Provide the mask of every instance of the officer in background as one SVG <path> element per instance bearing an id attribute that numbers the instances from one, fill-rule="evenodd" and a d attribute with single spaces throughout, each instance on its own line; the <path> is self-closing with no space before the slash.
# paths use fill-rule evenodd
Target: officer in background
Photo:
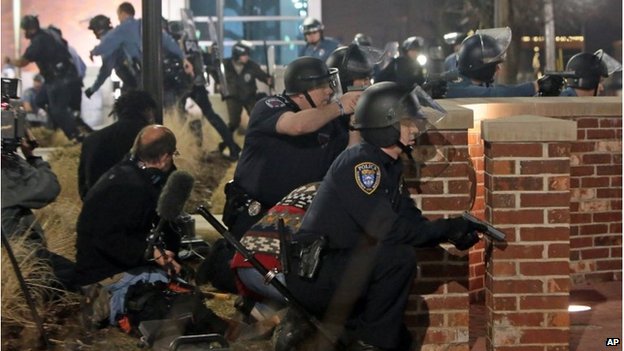
<path id="1" fill-rule="evenodd" d="M 505 59 L 505 55 L 511 41 L 511 31 L 510 27 L 478 30 L 463 41 L 457 55 L 457 66 L 460 77 L 448 83 L 446 98 L 475 97 L 502 97 L 525 96 L 558 96 L 561 91 L 563 80 L 560 76 L 544 76 L 538 80 L 514 85 L 502 85 L 494 84 L 495 77 Z"/>
<path id="2" fill-rule="evenodd" d="M 76 102 L 80 100 L 82 83 L 74 64 L 66 41 L 55 31 L 41 28 L 37 16 L 27 15 L 21 19 L 21 27 L 24 31 L 26 37 L 31 43 L 22 56 L 14 60 L 16 67 L 23 67 L 32 62 L 37 64 L 40 74 L 44 77 L 49 116 L 54 125 L 62 130 L 69 140 L 80 140 L 84 137 L 78 129 L 79 125 L 86 125 L 80 117 L 80 111 L 76 109 Z"/>
<path id="3" fill-rule="evenodd" d="M 474 225 L 460 217 L 429 221 L 415 205 L 403 181 L 401 153 L 411 151 L 417 133 L 424 131 L 424 121 L 444 116 L 444 110 L 429 109 L 426 113 L 418 94 L 394 82 L 381 82 L 373 85 L 363 92 L 356 106 L 354 128 L 360 131 L 363 141 L 345 150 L 330 167 L 304 217 L 299 232 L 293 235 L 294 249 L 304 253 L 303 258 L 293 253 L 293 263 L 286 279 L 288 288 L 309 311 L 319 318 L 325 318 L 329 325 L 344 325 L 350 344 L 348 350 L 382 350 L 407 349 L 410 339 L 403 324 L 403 315 L 416 270 L 416 256 L 413 247 L 431 247 L 444 242 L 451 242 L 460 250 L 467 250 L 480 240 L 476 232 L 486 228 Z M 293 322 L 296 313 L 291 309 L 277 331 L 276 350 L 288 350 L 307 336 L 299 331 L 304 327 Z M 317 266 L 305 255 L 307 248 L 316 245 L 322 247 Z"/>
<path id="4" fill-rule="evenodd" d="M 85 90 L 85 95 L 89 98 L 100 88 L 111 74 L 113 69 L 122 82 L 122 93 L 132 89 L 138 88 L 139 84 L 139 79 L 132 70 L 123 62 L 126 58 L 123 49 L 118 48 L 111 53 L 102 55 L 102 65 L 94 82 L 91 86 Z M 109 17 L 100 14 L 92 18 L 89 22 L 88 29 L 92 31 L 96 38 L 101 41 L 113 28 Z"/>
<path id="5" fill-rule="evenodd" d="M 603 79 L 609 77 L 614 73 L 622 70 L 621 64 L 602 50 L 599 50 L 594 53 L 584 52 L 576 54 L 570 58 L 566 66 L 566 72 L 573 73 L 573 77 L 568 77 L 566 80 L 567 87 L 562 91 L 561 96 L 596 96 L 601 95 L 604 91 Z"/>
<path id="6" fill-rule="evenodd" d="M 443 68 L 445 72 L 450 72 L 457 71 L 457 54 L 460 48 L 461 48 L 461 44 L 466 37 L 466 34 L 459 32 L 450 32 L 443 35 L 445 43 L 451 46 L 454 51 L 446 57 L 443 64 Z"/>
<path id="7" fill-rule="evenodd" d="M 413 36 L 404 40 L 400 48 L 400 55 L 396 57 L 383 69 L 375 75 L 375 82 L 391 81 L 399 84 L 407 88 L 411 88 L 416 84 L 421 85 L 426 81 L 426 70 L 423 64 L 417 60 L 424 47 L 424 41 L 423 37 Z"/>
<path id="8" fill-rule="evenodd" d="M 338 117 L 353 113 L 356 101 L 361 92 L 349 92 L 341 96 L 340 84 L 337 71 L 329 69 L 322 60 L 312 57 L 300 57 L 287 65 L 284 76 L 285 91 L 281 94 L 268 97 L 259 101 L 252 111 L 241 157 L 236 167 L 233 181 L 225 186 L 226 200 L 223 212 L 223 221 L 231 233 L 239 240 L 248 229 L 261 218 L 263 214 L 296 187 L 322 179 L 332 162 L 347 145 L 349 135 L 340 124 Z M 216 242 L 210 259 L 205 261 L 198 272 L 201 280 L 210 280 L 216 288 L 236 293 L 234 278 L 229 266 L 234 250 Z"/>
<path id="9" fill-rule="evenodd" d="M 30 126 L 40 126 L 38 125 L 48 126 L 49 124 L 47 112 L 39 105 L 42 97 L 39 95 L 43 93 L 44 77 L 40 74 L 36 74 L 33 78 L 33 85 L 24 91 L 21 98 L 23 107 L 26 114 L 26 118 Z"/>
<path id="10" fill-rule="evenodd" d="M 371 37 L 370 36 L 363 33 L 357 33 L 354 37 L 353 43 L 362 46 L 372 46 L 373 41 Z"/>
<path id="11" fill-rule="evenodd" d="M 323 61 L 325 61 L 331 53 L 340 45 L 339 42 L 332 38 L 324 36 L 324 25 L 318 20 L 311 17 L 306 17 L 300 27 L 302 33 L 303 33 L 306 44 L 300 51 L 299 56 L 310 56 L 319 58 Z"/>
<path id="12" fill-rule="evenodd" d="M 229 118 L 229 128 L 231 132 L 239 131 L 241 120 L 241 114 L 243 107 L 250 116 L 251 112 L 257 100 L 256 95 L 257 91 L 256 78 L 269 86 L 273 84 L 271 76 L 264 72 L 256 62 L 250 59 L 251 48 L 251 43 L 244 41 L 239 41 L 232 46 L 232 57 L 224 60 L 225 77 L 227 81 L 227 86 L 230 94 L 226 99 Z"/>

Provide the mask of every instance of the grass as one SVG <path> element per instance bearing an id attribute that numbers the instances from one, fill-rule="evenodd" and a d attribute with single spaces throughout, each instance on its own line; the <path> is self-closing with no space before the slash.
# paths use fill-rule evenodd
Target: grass
<path id="1" fill-rule="evenodd" d="M 108 328 L 95 334 L 85 334 L 78 321 L 79 295 L 69 293 L 60 295 L 53 301 L 46 297 L 55 292 L 52 283 L 53 277 L 49 263 L 34 256 L 35 247 L 28 245 L 21 239 L 11 240 L 11 245 L 26 279 L 50 338 L 59 349 L 120 350 L 137 350 L 135 338 L 130 338 L 112 328 Z M 72 143 L 59 131 L 53 132 L 44 128 L 35 128 L 31 130 L 42 147 L 55 147 L 47 158 L 61 185 L 61 192 L 56 201 L 35 212 L 45 232 L 48 249 L 75 261 L 76 221 L 82 204 L 77 190 L 77 169 L 81 145 Z M 223 206 L 222 185 L 230 179 L 235 165 L 221 156 L 216 150 L 220 138 L 214 129 L 203 119 L 202 124 L 203 139 L 201 148 L 197 146 L 196 139 L 189 129 L 188 122 L 201 117 L 196 112 L 186 120 L 174 113 L 166 113 L 163 123 L 174 132 L 178 141 L 178 150 L 181 156 L 174 161 L 179 169 L 187 171 L 195 177 L 195 186 L 185 209 L 191 214 L 198 204 L 206 204 L 219 213 Z M 7 255 L 4 251 L 2 255 L 1 292 L 2 350 L 18 350 L 35 349 L 37 342 L 37 331 Z M 222 302 L 211 302 L 216 313 L 232 314 L 233 299 Z"/>

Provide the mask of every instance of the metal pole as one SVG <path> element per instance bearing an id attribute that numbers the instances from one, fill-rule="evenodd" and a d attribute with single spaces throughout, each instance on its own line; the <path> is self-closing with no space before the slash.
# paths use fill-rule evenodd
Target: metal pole
<path id="1" fill-rule="evenodd" d="M 555 66 L 555 62 L 556 58 L 555 55 L 556 51 L 555 34 L 555 22 L 553 10 L 553 4 L 552 0 L 545 0 L 544 5 L 544 23 L 545 51 L 546 55 L 545 70 L 552 71 L 556 70 Z"/>
<path id="2" fill-rule="evenodd" d="M 144 89 L 153 97 L 157 104 L 157 109 L 155 119 L 157 124 L 163 124 L 162 110 L 163 106 L 163 83 L 162 60 L 162 27 L 161 23 L 162 15 L 162 5 L 161 0 L 142 0 L 142 65 L 142 80 Z"/>
<path id="3" fill-rule="evenodd" d="M 218 47 L 220 51 L 220 56 L 221 58 L 225 57 L 224 48 L 224 0 L 216 0 L 216 13 L 218 20 L 217 30 L 218 42 Z"/>

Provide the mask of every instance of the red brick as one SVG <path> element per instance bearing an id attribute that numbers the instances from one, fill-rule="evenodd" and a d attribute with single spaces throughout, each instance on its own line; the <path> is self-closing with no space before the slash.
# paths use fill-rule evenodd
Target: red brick
<path id="1" fill-rule="evenodd" d="M 589 118 L 578 118 L 577 121 L 577 127 L 578 129 L 585 128 L 595 128 L 599 127 L 599 122 L 597 118 L 593 117 Z"/>
<path id="2" fill-rule="evenodd" d="M 588 248 L 590 249 L 585 249 L 581 251 L 580 259 L 587 260 L 601 258 L 608 257 L 609 255 L 610 250 L 607 248 Z"/>
<path id="3" fill-rule="evenodd" d="M 620 188 L 618 189 L 610 188 L 608 189 L 597 189 L 596 194 L 598 198 L 621 198 L 622 194 L 622 189 Z"/>
<path id="4" fill-rule="evenodd" d="M 562 191 L 569 190 L 570 188 L 570 180 L 569 176 L 564 176 L 558 177 L 554 176 L 556 177 L 548 177 L 548 189 L 551 190 L 558 191 Z"/>
<path id="5" fill-rule="evenodd" d="M 569 228 L 565 227 L 537 227 L 534 226 L 530 227 L 526 227 L 520 228 L 520 241 L 560 241 L 564 240 L 567 242 L 569 238 Z"/>
<path id="6" fill-rule="evenodd" d="M 608 231 L 608 225 L 606 224 L 589 224 L 585 225 L 581 225 L 579 226 L 579 230 L 581 235 L 601 234 L 609 232 Z"/>
<path id="7" fill-rule="evenodd" d="M 540 276 L 563 275 L 567 275 L 569 271 L 569 261 L 556 261 L 550 260 L 541 262 L 540 261 L 524 262 L 520 262 L 519 266 L 521 275 L 530 276 Z M 541 292 L 541 288 L 540 291 L 527 291 L 530 292 Z"/>
<path id="8" fill-rule="evenodd" d="M 571 213 L 570 219 L 570 223 L 575 224 L 582 223 L 586 223 L 591 221 L 591 214 L 585 213 Z"/>
<path id="9" fill-rule="evenodd" d="M 571 144 L 569 143 L 553 143 L 548 145 L 548 156 L 553 158 L 558 157 L 568 157 L 570 154 L 571 148 Z"/>
<path id="10" fill-rule="evenodd" d="M 531 310 L 535 309 L 542 310 L 567 310 L 568 306 L 568 296 L 554 296 L 550 295 L 542 296 L 525 295 L 519 297 L 520 307 L 521 310 Z"/>
<path id="11" fill-rule="evenodd" d="M 495 260 L 505 260 L 528 259 L 537 259 L 544 258 L 544 245 L 532 245 L 525 243 L 519 244 L 509 243 L 504 250 L 495 250 L 493 253 Z"/>
<path id="12" fill-rule="evenodd" d="M 619 118 L 603 118 L 599 120 L 599 126 L 602 128 L 622 128 L 622 120 Z"/>
<path id="13" fill-rule="evenodd" d="M 516 173 L 516 164 L 515 160 L 494 160 L 490 162 L 486 162 L 485 167 L 485 172 L 496 175 L 511 175 Z"/>
<path id="14" fill-rule="evenodd" d="M 491 191 L 539 191 L 544 189 L 544 179 L 541 177 L 517 177 L 512 176 L 508 177 L 493 177 Z"/>
<path id="15" fill-rule="evenodd" d="M 505 277 L 514 276 L 518 274 L 516 270 L 516 263 L 512 262 L 494 262 L 490 265 L 490 269 L 493 275 L 497 277 Z"/>
<path id="16" fill-rule="evenodd" d="M 609 232 L 612 233 L 617 233 L 621 234 L 622 232 L 622 223 L 612 223 L 611 225 L 610 223 L 610 228 Z"/>
<path id="17" fill-rule="evenodd" d="M 442 181 L 433 180 L 429 180 L 422 183 L 420 183 L 420 190 L 421 188 L 423 194 L 443 194 L 444 190 L 444 182 Z M 409 181 L 407 178 L 406 181 L 410 187 L 415 183 Z M 410 188 L 410 192 L 415 193 L 416 191 L 411 188 Z"/>
<path id="18" fill-rule="evenodd" d="M 594 243 L 595 246 L 612 246 L 621 245 L 622 243 L 622 239 L 621 235 L 601 235 L 599 236 L 595 236 Z"/>
<path id="19" fill-rule="evenodd" d="M 568 275 L 566 274 L 567 275 L 563 278 L 550 278 L 546 281 L 547 287 L 546 292 L 549 293 L 568 293 L 570 290 L 570 279 Z"/>
<path id="20" fill-rule="evenodd" d="M 517 298 L 515 297 L 506 297 L 493 297 L 491 304 L 486 301 L 486 305 L 491 307 L 496 311 L 517 311 L 518 307 Z"/>
<path id="21" fill-rule="evenodd" d="M 577 142 L 572 142 L 571 147 L 571 153 L 575 153 L 590 152 L 595 150 L 596 148 L 596 142 L 592 141 L 575 141 Z"/>
<path id="22" fill-rule="evenodd" d="M 492 216 L 492 220 L 493 224 L 499 225 L 506 224 L 544 224 L 544 214 L 542 210 L 538 209 L 521 209 L 519 210 L 494 210 Z"/>
<path id="23" fill-rule="evenodd" d="M 586 131 L 586 135 L 585 139 L 589 140 L 598 139 L 615 139 L 617 136 L 616 131 L 612 129 L 587 129 Z"/>
<path id="24" fill-rule="evenodd" d="M 605 166 L 597 166 L 596 169 L 596 175 L 600 176 L 603 175 L 617 175 L 622 173 L 622 167 L 620 163 L 619 165 Z"/>
<path id="25" fill-rule="evenodd" d="M 524 278 L 521 280 L 517 279 L 513 280 L 509 280 L 503 279 L 493 281 L 490 287 L 491 291 L 496 294 L 511 294 L 534 293 L 543 293 L 543 282 L 539 280 L 531 280 Z M 522 269 L 520 273 L 522 274 Z"/>
<path id="26" fill-rule="evenodd" d="M 570 161 L 567 159 L 558 159 L 554 160 L 546 160 L 524 161 L 520 161 L 520 174 L 542 174 L 546 173 L 553 174 L 568 174 L 570 171 Z"/>
<path id="27" fill-rule="evenodd" d="M 523 330 L 520 340 L 521 343 L 532 344 L 551 344 L 553 343 L 568 344 L 569 340 L 569 329 L 549 328 L 541 328 L 539 329 L 527 329 Z"/>
<path id="28" fill-rule="evenodd" d="M 486 156 L 491 158 L 506 157 L 544 157 L 543 153 L 542 144 L 534 143 L 529 144 L 519 143 L 512 144 L 506 143 L 492 143 L 486 142 L 485 152 Z"/>
<path id="29" fill-rule="evenodd" d="M 422 200 L 422 204 L 421 209 L 424 211 L 432 211 L 449 210 L 462 211 L 469 207 L 470 203 L 470 198 L 467 196 L 450 196 L 449 195 L 442 197 L 424 197 Z"/>
<path id="30" fill-rule="evenodd" d="M 520 193 L 520 207 L 568 207 L 570 200 L 570 192 L 565 192 L 561 193 Z"/>
<path id="31" fill-rule="evenodd" d="M 486 196 L 486 202 L 490 204 L 494 208 L 516 208 L 516 195 L 511 193 L 495 194 L 488 193 Z"/>
<path id="32" fill-rule="evenodd" d="M 570 167 L 570 175 L 574 177 L 591 176 L 595 175 L 596 171 L 595 166 L 574 166 Z"/>
<path id="33" fill-rule="evenodd" d="M 447 310 L 462 310 L 468 308 L 468 296 L 467 295 L 463 296 L 458 296 L 454 297 L 450 296 L 446 296 L 426 297 L 426 303 L 429 309 L 432 310 L 444 309 Z"/>
<path id="34" fill-rule="evenodd" d="M 492 318 L 492 324 L 508 327 L 507 326 L 511 327 L 520 328 L 530 326 L 538 326 L 542 324 L 544 320 L 544 314 L 541 312 L 526 312 L 522 311 L 518 313 L 512 313 L 508 312 L 502 313 L 493 313 Z"/>
<path id="35" fill-rule="evenodd" d="M 616 176 L 618 177 L 611 177 L 611 181 L 610 185 L 613 187 L 617 187 L 621 188 L 623 183 L 622 182 L 622 177 L 620 176 Z"/>
<path id="36" fill-rule="evenodd" d="M 570 254 L 569 244 L 565 243 L 567 244 L 549 244 L 548 247 L 548 257 L 553 258 L 569 258 Z"/>
<path id="37" fill-rule="evenodd" d="M 602 187 L 608 187 L 610 184 L 610 179 L 607 177 L 583 177 L 585 178 L 581 178 L 581 182 L 580 186 L 583 188 Z"/>
<path id="38" fill-rule="evenodd" d="M 586 165 L 599 164 L 606 164 L 611 163 L 611 155 L 609 154 L 584 154 L 586 155 L 582 155 L 582 163 Z"/>
<path id="39" fill-rule="evenodd" d="M 570 222 L 570 218 L 569 209 L 554 209 L 550 210 L 547 210 L 547 222 L 551 224 L 555 223 L 562 224 L 567 224 Z"/>
<path id="40" fill-rule="evenodd" d="M 577 140 L 585 140 L 586 138 L 586 131 L 583 129 L 577 129 Z"/>
<path id="41" fill-rule="evenodd" d="M 425 144 L 436 145 L 459 145 L 459 146 L 468 144 L 468 136 L 466 132 L 431 132 L 431 131 L 426 134 L 426 140 L 423 139 Z"/>

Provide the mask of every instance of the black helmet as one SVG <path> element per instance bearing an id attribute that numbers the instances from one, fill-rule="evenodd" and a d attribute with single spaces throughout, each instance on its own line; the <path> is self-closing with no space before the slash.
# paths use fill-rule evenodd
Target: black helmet
<path id="1" fill-rule="evenodd" d="M 409 50 L 419 49 L 424 48 L 424 38 L 417 36 L 413 36 L 404 40 L 401 46 L 402 53 L 405 55 Z"/>
<path id="2" fill-rule="evenodd" d="M 40 27 L 39 21 L 36 15 L 24 15 L 22 19 L 20 24 L 20 28 L 24 30 L 37 29 L 37 31 Z"/>
<path id="3" fill-rule="evenodd" d="M 305 35 L 306 34 L 319 31 L 322 32 L 324 29 L 324 25 L 318 20 L 312 17 L 308 17 L 306 18 L 305 18 L 301 26 L 300 27 L 301 32 Z"/>
<path id="4" fill-rule="evenodd" d="M 240 56 L 247 55 L 249 55 L 251 51 L 251 43 L 244 41 L 238 41 L 233 45 L 232 50 L 232 55 L 233 59 L 237 60 Z"/>
<path id="5" fill-rule="evenodd" d="M 184 32 L 184 28 L 181 21 L 177 20 L 170 20 L 172 21 L 168 21 L 168 30 L 171 35 L 174 39 L 179 40 L 183 37 Z"/>
<path id="6" fill-rule="evenodd" d="M 307 56 L 303 56 L 296 59 L 287 65 L 284 75 L 285 94 L 292 95 L 305 92 L 331 81 L 331 77 L 334 72 L 330 72 L 326 64 L 319 58 Z"/>
<path id="7" fill-rule="evenodd" d="M 496 68 L 499 63 L 504 61 L 506 51 L 511 40 L 511 30 L 508 27 L 504 28 L 488 29 L 478 31 L 473 35 L 466 38 L 462 43 L 457 56 L 458 69 L 461 74 L 474 79 L 489 83 L 493 82 Z"/>
<path id="8" fill-rule="evenodd" d="M 93 17 L 89 22 L 89 24 L 88 29 L 94 31 L 98 31 L 110 29 L 112 28 L 111 22 L 109 17 L 100 14 Z"/>
<path id="9" fill-rule="evenodd" d="M 351 44 L 348 46 L 342 46 L 333 51 L 327 59 L 326 63 L 329 68 L 334 68 L 338 69 L 338 73 L 340 78 L 341 86 L 344 90 L 347 87 L 352 86 L 355 79 L 363 79 L 372 77 L 373 73 L 373 67 L 366 55 L 356 44 Z"/>
<path id="10" fill-rule="evenodd" d="M 569 87 L 581 89 L 595 89 L 598 85 L 600 83 L 601 77 L 608 77 L 609 73 L 606 65 L 598 55 L 586 52 L 578 53 L 571 57 L 566 66 L 566 71 L 573 71 L 576 77 L 567 79 L 567 84 Z"/>
<path id="11" fill-rule="evenodd" d="M 400 120 L 409 119 L 419 124 L 419 130 L 424 132 L 427 123 L 435 123 L 446 115 L 446 111 L 429 96 L 418 85 L 412 90 L 394 82 L 382 82 L 374 84 L 363 92 L 356 104 L 353 128 L 359 131 L 364 140 L 379 147 L 386 147 L 396 144 L 400 139 Z"/>
<path id="12" fill-rule="evenodd" d="M 353 43 L 363 46 L 370 46 L 372 45 L 372 41 L 371 37 L 362 33 L 357 33 L 354 38 Z"/>

